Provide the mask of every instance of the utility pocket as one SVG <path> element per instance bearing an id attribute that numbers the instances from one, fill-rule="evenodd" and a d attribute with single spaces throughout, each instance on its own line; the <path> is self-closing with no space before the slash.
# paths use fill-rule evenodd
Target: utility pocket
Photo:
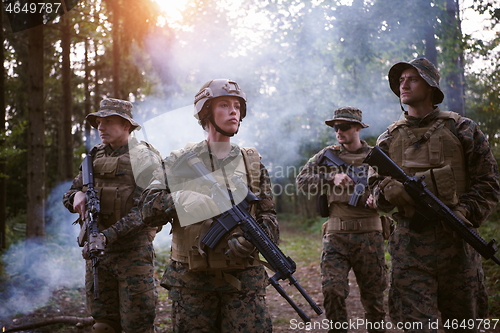
<path id="1" fill-rule="evenodd" d="M 441 200 L 445 205 L 450 206 L 455 206 L 458 202 L 457 189 L 456 182 L 453 170 L 450 165 L 448 165 L 441 168 L 433 169 L 428 170 L 424 172 L 419 172 L 414 175 L 418 178 L 424 176 L 424 180 L 429 190 Z"/>
<path id="2" fill-rule="evenodd" d="M 442 167 L 444 163 L 444 156 L 442 140 L 441 136 L 437 135 L 431 137 L 425 142 L 421 145 L 411 145 L 405 148 L 404 151 L 403 167 L 410 168 L 419 168 Z"/>

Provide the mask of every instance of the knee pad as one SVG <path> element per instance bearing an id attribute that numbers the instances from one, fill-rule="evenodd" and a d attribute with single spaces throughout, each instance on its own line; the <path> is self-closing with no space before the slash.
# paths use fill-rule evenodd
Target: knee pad
<path id="1" fill-rule="evenodd" d="M 92 330 L 92 332 L 95 333 L 117 333 L 113 327 L 106 323 L 102 322 L 97 322 L 93 325 Z"/>

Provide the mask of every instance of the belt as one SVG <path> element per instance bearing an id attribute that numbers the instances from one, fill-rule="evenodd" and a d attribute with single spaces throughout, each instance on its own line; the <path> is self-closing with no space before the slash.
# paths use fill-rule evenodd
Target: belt
<path id="1" fill-rule="evenodd" d="M 362 218 L 359 219 L 343 220 L 337 217 L 330 217 L 326 224 L 326 232 L 349 233 L 358 233 L 374 231 L 382 231 L 382 225 L 379 215 L 374 217 Z"/>

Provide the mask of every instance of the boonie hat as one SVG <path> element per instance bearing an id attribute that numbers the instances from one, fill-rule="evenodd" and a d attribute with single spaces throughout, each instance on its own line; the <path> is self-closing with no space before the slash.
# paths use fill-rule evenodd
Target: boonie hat
<path id="1" fill-rule="evenodd" d="M 100 103 L 100 110 L 86 116 L 86 120 L 90 123 L 92 127 L 97 128 L 98 126 L 96 119 L 98 117 L 106 117 L 110 116 L 117 115 L 129 121 L 133 128 L 133 130 L 142 128 L 135 120 L 134 122 L 132 114 L 133 105 L 131 102 L 123 100 L 111 98 L 104 98 Z"/>
<path id="2" fill-rule="evenodd" d="M 336 121 L 340 120 L 359 123 L 364 129 L 370 126 L 362 122 L 362 111 L 357 108 L 348 106 L 346 107 L 341 107 L 335 110 L 334 113 L 333 119 L 325 120 L 325 124 L 331 127 L 334 127 Z"/>
<path id="3" fill-rule="evenodd" d="M 402 72 L 407 69 L 412 67 L 416 69 L 421 77 L 432 87 L 434 88 L 435 93 L 433 97 L 433 104 L 441 104 L 444 98 L 444 94 L 441 89 L 439 85 L 440 76 L 439 72 L 435 66 L 430 61 L 425 58 L 419 58 L 406 62 L 400 62 L 393 65 L 389 71 L 388 76 L 390 87 L 393 92 L 400 98 L 399 84 L 399 80 Z"/>

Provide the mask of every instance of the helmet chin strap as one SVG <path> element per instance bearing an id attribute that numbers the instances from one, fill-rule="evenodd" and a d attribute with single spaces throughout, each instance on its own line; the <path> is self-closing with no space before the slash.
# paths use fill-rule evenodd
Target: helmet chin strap
<path id="1" fill-rule="evenodd" d="M 214 126 L 215 130 L 223 135 L 228 137 L 232 137 L 236 134 L 238 133 L 241 122 L 241 119 L 240 122 L 238 124 L 238 128 L 235 133 L 230 133 L 223 130 L 216 124 L 214 119 L 210 113 L 209 119 L 210 123 Z"/>
<path id="2" fill-rule="evenodd" d="M 401 109 L 403 112 L 407 112 L 404 108 L 402 102 L 401 103 L 401 98 L 398 100 L 400 101 L 400 105 Z"/>

